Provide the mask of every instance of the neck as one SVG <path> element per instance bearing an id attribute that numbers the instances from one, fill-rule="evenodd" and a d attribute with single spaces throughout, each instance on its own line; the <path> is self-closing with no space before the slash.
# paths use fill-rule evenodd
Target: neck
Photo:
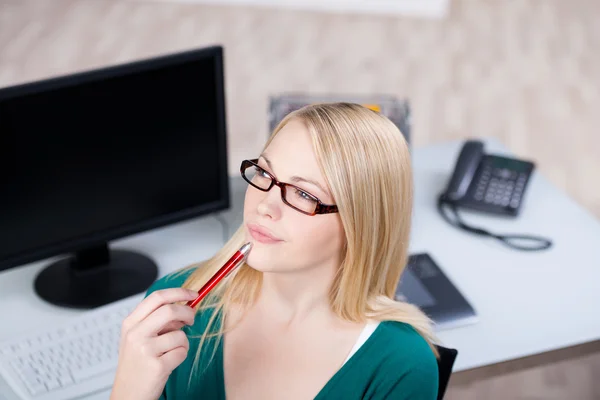
<path id="1" fill-rule="evenodd" d="M 263 273 L 262 285 L 258 303 L 261 309 L 265 311 L 269 318 L 286 327 L 290 327 L 314 317 L 327 317 L 331 315 L 329 300 L 329 290 L 334 278 L 336 269 L 332 266 L 320 266 L 289 272 Z"/>

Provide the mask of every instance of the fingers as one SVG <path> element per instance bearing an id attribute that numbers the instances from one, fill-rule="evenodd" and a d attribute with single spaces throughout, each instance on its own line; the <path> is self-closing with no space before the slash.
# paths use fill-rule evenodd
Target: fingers
<path id="1" fill-rule="evenodd" d="M 182 301 L 187 301 L 195 299 L 197 296 L 197 292 L 188 289 L 180 288 L 168 288 L 170 289 L 157 290 L 144 299 L 124 321 L 124 326 L 131 327 L 135 326 L 145 319 L 155 311 L 164 305 Z"/>
<path id="2" fill-rule="evenodd" d="M 181 288 L 171 288 L 154 292 L 144 299 L 122 323 L 121 341 L 119 347 L 119 364 L 113 388 L 116 387 L 122 398 L 155 399 L 159 397 L 171 372 L 186 359 L 189 348 L 189 342 L 186 333 L 181 329 L 185 324 L 193 325 L 196 311 L 185 304 L 197 297 L 197 292 Z"/>
<path id="3" fill-rule="evenodd" d="M 174 304 L 167 304 L 162 306 L 139 323 L 134 329 L 139 332 L 143 332 L 143 336 L 153 336 L 165 331 L 166 326 L 175 322 L 182 322 L 187 325 L 193 325 L 196 313 L 194 309 L 186 305 Z"/>
<path id="4" fill-rule="evenodd" d="M 189 349 L 189 341 L 184 331 L 179 330 L 175 330 L 164 334 L 157 337 L 153 339 L 152 344 L 153 352 L 155 356 L 162 356 L 163 354 L 178 348 L 183 348 L 187 352 Z"/>
<path id="5" fill-rule="evenodd" d="M 185 326 L 186 324 L 180 321 L 173 321 L 168 323 L 167 323 L 158 334 L 159 335 L 176 330 L 178 330 Z"/>
<path id="6" fill-rule="evenodd" d="M 167 352 L 159 358 L 162 362 L 166 370 L 171 371 L 178 367 L 187 357 L 187 349 L 180 347 L 177 348 L 168 352 Z"/>

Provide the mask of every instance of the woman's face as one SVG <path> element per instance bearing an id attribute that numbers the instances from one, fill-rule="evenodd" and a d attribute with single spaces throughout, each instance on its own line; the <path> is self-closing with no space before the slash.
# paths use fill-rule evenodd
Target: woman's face
<path id="1" fill-rule="evenodd" d="M 254 244 L 247 259 L 247 264 L 257 270 L 264 272 L 288 272 L 324 266 L 336 268 L 339 264 L 341 251 L 344 241 L 343 229 L 338 213 L 310 215 L 303 214 L 282 202 L 280 187 L 274 185 L 269 192 L 263 192 L 248 184 L 244 206 L 244 223 L 247 240 Z M 258 165 L 282 182 L 289 183 L 318 198 L 322 203 L 330 205 L 335 203 L 317 163 L 309 132 L 302 122 L 293 119 L 279 132 L 259 158 Z M 270 240 L 256 232 L 262 230 L 278 240 Z M 304 193 L 295 191 L 294 195 L 298 196 Z"/>

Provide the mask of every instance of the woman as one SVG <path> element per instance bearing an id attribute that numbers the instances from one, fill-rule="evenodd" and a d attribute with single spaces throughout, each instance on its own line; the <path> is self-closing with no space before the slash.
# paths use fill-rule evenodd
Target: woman
<path id="1" fill-rule="evenodd" d="M 157 281 L 149 290 L 148 295 L 123 323 L 119 365 L 111 399 L 119 399 L 423 399 L 432 400 L 437 397 L 438 375 L 431 321 L 415 306 L 394 300 L 395 290 L 407 260 L 412 207 L 412 174 L 408 147 L 399 129 L 387 118 L 358 104 L 337 103 L 308 106 L 288 115 L 270 136 L 259 158 L 242 162 L 242 176 L 249 183 L 244 204 L 244 223 L 216 256 Z M 197 290 L 246 242 L 254 244 L 245 262 L 219 284 L 194 311 L 183 303 L 195 298 Z"/>

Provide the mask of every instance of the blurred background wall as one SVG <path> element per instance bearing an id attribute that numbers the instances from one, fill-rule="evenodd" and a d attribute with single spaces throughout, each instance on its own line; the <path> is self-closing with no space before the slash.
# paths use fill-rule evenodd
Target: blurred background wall
<path id="1" fill-rule="evenodd" d="M 477 136 L 495 136 L 518 155 L 535 160 L 541 172 L 600 217 L 600 128 L 600 3 L 593 0 L 451 0 L 447 16 L 441 19 L 419 18 L 415 16 L 330 13 L 235 6 L 210 6 L 172 1 L 154 2 L 150 0 L 0 0 L 0 87 L 217 43 L 225 46 L 230 168 L 234 175 L 242 158 L 256 156 L 268 134 L 267 116 L 268 96 L 288 92 L 351 94 L 390 94 L 410 100 L 413 113 L 413 144 L 417 146 L 444 140 Z"/>

